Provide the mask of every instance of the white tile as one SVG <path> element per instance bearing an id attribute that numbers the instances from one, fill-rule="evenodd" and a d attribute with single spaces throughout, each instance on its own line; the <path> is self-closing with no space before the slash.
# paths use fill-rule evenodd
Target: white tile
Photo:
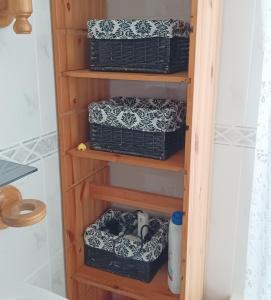
<path id="1" fill-rule="evenodd" d="M 0 149 L 0 158 L 20 163 L 29 164 L 33 163 L 33 161 L 39 160 L 44 157 L 55 154 L 57 152 L 58 148 L 57 136 L 56 131 L 47 134 L 39 137 L 35 137 L 31 139 L 26 141 L 22 141 L 11 147 L 7 147 L 3 149 Z"/>
<path id="2" fill-rule="evenodd" d="M 246 104 L 248 92 L 250 71 L 251 53 L 251 49 L 253 34 L 253 26 L 254 8 L 255 0 L 241 0 L 237 2 L 234 0 L 228 0 L 224 2 L 223 22 L 222 43 L 220 61 L 220 76 L 218 94 L 217 112 L 216 117 L 217 122 L 224 124 L 241 125 L 244 121 L 244 108 Z"/>
<path id="3" fill-rule="evenodd" d="M 0 30 L 0 79 L 1 101 L 1 106 L 5 113 L 2 113 L 0 123 L 1 127 L 0 140 L 0 148 L 15 144 L 19 141 L 31 138 L 40 134 L 40 126 L 39 107 L 36 70 L 35 51 L 35 43 L 33 35 L 15 35 L 10 25 L 8 28 Z"/>
<path id="4" fill-rule="evenodd" d="M 42 133 L 52 132 L 50 131 L 56 130 L 56 112 L 55 93 L 54 70 L 53 62 L 52 39 L 51 27 L 50 8 L 50 0 L 37 0 L 33 2 L 34 7 L 33 10 L 34 11 L 33 16 L 34 20 L 33 33 L 35 37 L 37 61 L 37 74 L 39 91 L 39 95 L 41 115 L 41 125 Z"/>
<path id="5" fill-rule="evenodd" d="M 49 290 L 52 290 L 51 281 L 51 274 L 50 263 L 48 262 L 43 265 L 36 271 L 28 277 L 25 281 L 28 283 L 41 288 Z"/>
<path id="6" fill-rule="evenodd" d="M 229 296 L 231 289 L 233 269 L 236 238 L 236 231 L 238 203 L 238 192 L 240 181 L 240 170 L 242 154 L 243 149 L 217 145 L 219 146 L 215 146 L 214 159 L 213 184 L 213 191 L 210 203 L 209 228 L 209 236 L 207 262 L 207 278 L 205 292 L 208 299 L 222 300 Z"/>
<path id="7" fill-rule="evenodd" d="M 253 34 L 253 38 L 251 48 L 251 60 L 249 81 L 247 102 L 246 102 L 244 118 L 244 124 L 248 126 L 255 126 L 255 128 L 257 124 L 258 108 L 259 102 L 261 89 L 261 85 L 263 61 L 262 38 L 262 22 L 260 21 L 262 17 L 261 5 L 259 1 L 255 1 L 254 18 L 252 21 L 254 29 Z"/>
<path id="8" fill-rule="evenodd" d="M 232 295 L 231 296 L 228 300 L 244 300 L 244 298 L 243 293 L 237 294 L 239 293 L 236 293 Z"/>
<path id="9" fill-rule="evenodd" d="M 249 148 L 254 149 L 255 147 L 256 137 L 256 133 L 257 129 L 255 127 L 233 126 L 221 124 L 216 124 L 215 131 L 215 143 L 218 144 L 231 146 Z"/>
<path id="10" fill-rule="evenodd" d="M 52 291 L 57 294 L 64 297 L 66 296 L 65 272 L 64 261 L 64 255 L 63 250 L 60 250 L 55 256 L 50 258 L 51 262 L 51 279 Z"/>
<path id="11" fill-rule="evenodd" d="M 238 197 L 239 201 L 239 206 L 237 222 L 236 243 L 236 250 L 234 256 L 234 265 L 232 281 L 232 292 L 236 294 L 242 294 L 244 287 L 246 268 L 247 244 L 248 231 L 250 204 L 252 192 L 253 177 L 254 161 L 254 150 L 250 150 L 246 149 L 248 150 L 243 150 L 242 157 L 241 171 L 239 191 Z"/>
<path id="12" fill-rule="evenodd" d="M 1 113 L 0 128 L 0 149 L 6 149 L 4 155 L 9 158 L 20 162 L 29 161 L 31 155 L 32 160 L 41 158 L 48 154 L 52 154 L 56 149 L 54 136 L 42 139 L 40 135 L 50 133 L 56 130 L 56 119 L 54 73 L 53 66 L 52 40 L 50 18 L 50 0 L 45 0 L 33 0 L 34 12 L 30 20 L 33 26 L 33 33 L 29 35 L 16 35 L 13 31 L 11 26 L 0 30 L 0 76 L 1 104 L 5 113 Z M 4 278 L 13 282 L 24 280 L 44 288 L 51 289 L 52 276 L 56 279 L 53 288 L 63 293 L 64 284 L 57 282 L 57 276 L 63 269 L 63 255 L 59 254 L 63 247 L 62 242 L 62 224 L 60 198 L 60 188 L 58 162 L 57 155 L 39 161 L 32 165 L 38 167 L 38 171 L 14 183 L 21 191 L 24 198 L 33 198 L 43 200 L 47 205 L 47 217 L 41 222 L 33 226 L 22 228 L 11 228 L 1 231 L 0 252 L 0 279 Z M 20 147 L 8 149 L 7 147 L 18 145 Z M 36 142 L 31 144 L 33 137 Z M 64 275 L 62 271 L 62 279 L 64 281 Z M 52 255 L 52 261 L 48 258 Z M 55 266 L 51 271 L 51 265 Z M 25 145 L 24 141 L 29 141 Z"/>
<path id="13" fill-rule="evenodd" d="M 10 281 L 22 281 L 30 274 L 37 270 L 44 261 L 48 260 L 47 227 L 46 220 L 41 222 L 30 227 L 18 228 L 10 228 L 1 232 L 0 262 L 1 266 L 0 271 L 0 278 L 6 278 Z"/>
<path id="14" fill-rule="evenodd" d="M 63 242 L 62 219 L 62 210 L 60 192 L 59 164 L 58 156 L 59 155 L 55 154 L 48 157 L 43 160 L 45 181 L 44 179 L 45 196 L 47 204 L 47 209 L 48 213 L 47 217 L 48 223 L 48 235 L 49 249 L 50 257 L 55 256 L 58 251 L 63 249 Z"/>
<path id="15" fill-rule="evenodd" d="M 254 153 L 253 149 L 245 149 L 219 145 L 215 147 L 214 168 L 213 191 L 210 208 L 209 238 L 207 264 L 207 279 L 205 293 L 207 300 L 221 300 L 226 299 L 233 294 L 242 294 L 245 276 L 245 272 L 247 241 L 248 222 L 252 184 Z"/>

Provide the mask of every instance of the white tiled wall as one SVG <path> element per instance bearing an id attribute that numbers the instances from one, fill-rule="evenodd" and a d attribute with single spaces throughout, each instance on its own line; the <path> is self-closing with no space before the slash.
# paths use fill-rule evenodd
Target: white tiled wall
<path id="1" fill-rule="evenodd" d="M 257 112 L 260 88 L 261 68 L 262 55 L 261 50 L 261 32 L 260 28 L 261 20 L 258 0 L 226 0 L 224 4 L 224 13 L 222 39 L 220 76 L 216 121 L 216 134 L 214 158 L 214 171 L 213 190 L 210 205 L 210 223 L 206 281 L 206 300 L 228 299 L 232 295 L 234 299 L 243 299 L 242 294 L 245 276 L 248 220 L 251 195 L 255 140 L 257 121 Z"/>
<path id="2" fill-rule="evenodd" d="M 33 0 L 34 13 L 31 19 L 34 32 L 30 35 L 15 35 L 11 27 L 0 30 L 0 84 L 1 96 L 0 139 L 0 157 L 9 160 L 30 164 L 37 167 L 38 171 L 14 183 L 21 190 L 24 197 L 42 199 L 47 205 L 47 218 L 40 223 L 27 228 L 10 228 L 0 231 L 0 282 L 6 280 L 14 282 L 19 281 L 26 281 L 51 290 L 65 296 L 63 245 L 59 169 L 59 162 L 57 148 L 55 95 L 50 15 L 49 0 Z"/>

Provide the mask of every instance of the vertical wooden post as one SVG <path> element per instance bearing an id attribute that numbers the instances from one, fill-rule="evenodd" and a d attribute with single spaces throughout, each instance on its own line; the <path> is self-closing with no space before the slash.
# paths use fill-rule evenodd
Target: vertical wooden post
<path id="1" fill-rule="evenodd" d="M 108 163 L 86 159 L 80 159 L 72 157 L 68 154 L 68 150 L 87 140 L 89 131 L 87 123 L 87 107 L 89 102 L 103 98 L 107 91 L 107 87 L 102 80 L 89 79 L 81 80 L 66 77 L 63 72 L 87 67 L 87 46 L 86 23 L 89 18 L 103 18 L 105 9 L 105 0 L 51 0 L 52 21 L 57 99 L 57 111 L 60 149 L 61 179 L 63 211 L 66 276 L 67 286 L 67 295 L 70 300 L 87 300 L 91 299 L 102 300 L 110 299 L 111 294 L 95 287 L 91 288 L 74 280 L 74 275 L 79 267 L 83 265 L 83 234 L 86 224 L 103 212 L 107 204 L 102 202 L 94 205 L 90 195 L 89 182 L 107 183 L 107 173 L 102 171 Z M 103 174 L 95 176 L 100 169 Z"/>
<path id="2" fill-rule="evenodd" d="M 222 0 L 192 0 L 191 15 L 191 23 L 193 30 L 191 36 L 189 70 L 189 75 L 191 82 L 188 86 L 188 93 L 187 100 L 188 104 L 187 117 L 187 124 L 189 127 L 186 137 L 185 166 L 184 187 L 184 211 L 185 211 L 183 235 L 181 272 L 182 276 L 181 293 L 181 300 L 199 300 L 203 299 L 207 231 L 209 188 L 212 166 L 212 157 L 214 122 L 214 114 L 217 82 L 219 63 L 218 59 L 219 55 L 222 11 Z"/>

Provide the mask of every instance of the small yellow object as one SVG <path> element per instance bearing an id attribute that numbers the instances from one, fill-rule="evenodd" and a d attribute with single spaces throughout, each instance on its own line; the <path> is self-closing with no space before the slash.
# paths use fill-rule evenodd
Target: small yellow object
<path id="1" fill-rule="evenodd" d="M 84 143 L 80 143 L 77 148 L 78 148 L 79 151 L 84 151 L 88 148 L 87 147 Z"/>

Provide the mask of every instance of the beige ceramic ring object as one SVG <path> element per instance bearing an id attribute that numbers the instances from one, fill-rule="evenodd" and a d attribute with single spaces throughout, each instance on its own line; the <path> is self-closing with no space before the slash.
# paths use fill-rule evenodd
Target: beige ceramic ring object
<path id="1" fill-rule="evenodd" d="M 6 225 L 14 227 L 19 227 L 31 225 L 36 223 L 42 220 L 46 215 L 46 207 L 44 203 L 38 200 L 30 199 L 25 199 L 27 200 L 19 201 L 10 205 L 8 205 L 3 209 L 2 214 L 2 220 Z"/>
<path id="2" fill-rule="evenodd" d="M 8 226 L 15 227 L 19 227 L 28 226 L 36 223 L 42 220 L 46 215 L 46 205 L 42 202 L 38 200 L 30 199 L 23 200 L 20 191 L 16 188 L 12 186 L 7 186 L 0 189 L 0 228 L 4 228 Z"/>

